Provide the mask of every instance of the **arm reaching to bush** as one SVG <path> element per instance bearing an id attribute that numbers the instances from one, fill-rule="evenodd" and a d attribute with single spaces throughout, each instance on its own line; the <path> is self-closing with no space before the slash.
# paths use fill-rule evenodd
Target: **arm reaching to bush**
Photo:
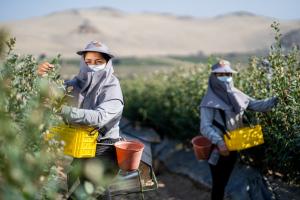
<path id="1" fill-rule="evenodd" d="M 54 68 L 54 65 L 49 63 L 50 62 L 44 62 L 42 63 L 38 66 L 37 73 L 39 76 L 43 76 L 44 75 Z"/>
<path id="2" fill-rule="evenodd" d="M 260 112 L 266 112 L 270 110 L 277 105 L 278 101 L 278 97 L 273 97 L 269 98 L 261 100 L 257 100 L 251 99 L 248 105 L 247 109 L 250 110 Z"/>

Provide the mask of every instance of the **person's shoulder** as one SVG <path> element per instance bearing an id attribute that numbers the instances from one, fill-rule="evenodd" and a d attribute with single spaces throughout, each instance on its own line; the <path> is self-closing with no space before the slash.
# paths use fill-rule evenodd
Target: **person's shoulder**
<path id="1" fill-rule="evenodd" d="M 118 77 L 113 74 L 112 73 L 111 81 L 114 81 L 119 83 L 120 82 Z"/>
<path id="2" fill-rule="evenodd" d="M 114 91 L 116 89 L 121 90 L 120 82 L 118 78 L 116 76 L 112 75 L 110 79 L 104 87 L 104 88 L 108 89 L 108 88 L 112 89 L 113 87 Z"/>

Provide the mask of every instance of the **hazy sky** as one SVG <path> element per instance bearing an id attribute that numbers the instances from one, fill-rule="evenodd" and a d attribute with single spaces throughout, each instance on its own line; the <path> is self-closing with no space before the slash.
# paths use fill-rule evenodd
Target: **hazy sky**
<path id="1" fill-rule="evenodd" d="M 161 12 L 172 13 L 178 15 L 189 15 L 199 17 L 209 17 L 236 11 L 248 11 L 259 15 L 263 15 L 283 19 L 300 19 L 300 0 L 0 0 L 1 3 L 0 8 L 0 21 L 6 21 L 29 18 L 36 16 L 41 16 L 49 13 L 73 8 L 96 7 L 110 7 L 129 12 L 142 12 L 146 11 L 155 12 Z"/>

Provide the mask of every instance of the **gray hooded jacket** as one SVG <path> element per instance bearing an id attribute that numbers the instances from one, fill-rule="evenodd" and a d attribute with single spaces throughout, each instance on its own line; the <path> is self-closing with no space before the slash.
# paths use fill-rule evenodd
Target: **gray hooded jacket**
<path id="1" fill-rule="evenodd" d="M 208 88 L 206 94 L 203 98 L 200 105 L 200 128 L 201 134 L 208 138 L 213 144 L 220 145 L 224 145 L 223 134 L 218 128 L 213 125 L 213 120 L 215 120 L 221 124 L 224 125 L 219 109 L 224 110 L 225 112 L 226 124 L 228 131 L 243 127 L 243 122 L 242 118 L 245 110 L 249 110 L 261 112 L 265 112 L 270 110 L 271 108 L 275 106 L 277 99 L 278 98 L 274 97 L 262 100 L 256 100 L 246 95 L 242 92 L 234 87 L 233 82 L 226 83 L 221 81 L 217 79 L 216 75 L 212 73 L 209 80 Z"/>
<path id="2" fill-rule="evenodd" d="M 77 105 L 76 107 L 63 106 L 62 111 L 62 116 L 70 123 L 82 124 L 101 128 L 105 127 L 106 130 L 104 135 L 98 137 L 98 142 L 100 139 L 112 138 L 114 139 L 119 138 L 119 123 L 121 118 L 124 105 L 122 93 L 118 79 L 112 74 L 114 72 L 111 59 L 108 62 L 104 70 L 94 72 L 87 66 L 82 56 L 81 61 L 81 65 L 79 74 L 69 81 L 65 83 L 67 87 L 72 86 L 73 88 L 72 96 Z"/>

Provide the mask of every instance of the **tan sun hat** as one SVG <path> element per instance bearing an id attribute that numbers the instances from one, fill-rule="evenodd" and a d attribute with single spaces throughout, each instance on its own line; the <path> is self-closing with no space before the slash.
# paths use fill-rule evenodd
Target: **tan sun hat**
<path id="1" fill-rule="evenodd" d="M 100 42 L 96 41 L 91 41 L 91 42 L 87 44 L 87 45 L 83 50 L 77 51 L 78 56 L 79 55 L 83 55 L 86 52 L 95 52 L 104 53 L 108 55 L 112 58 L 114 57 L 110 52 L 109 48 L 104 44 Z"/>
<path id="2" fill-rule="evenodd" d="M 212 73 L 237 73 L 236 71 L 232 69 L 229 61 L 225 60 L 220 60 L 220 61 L 212 66 Z"/>

